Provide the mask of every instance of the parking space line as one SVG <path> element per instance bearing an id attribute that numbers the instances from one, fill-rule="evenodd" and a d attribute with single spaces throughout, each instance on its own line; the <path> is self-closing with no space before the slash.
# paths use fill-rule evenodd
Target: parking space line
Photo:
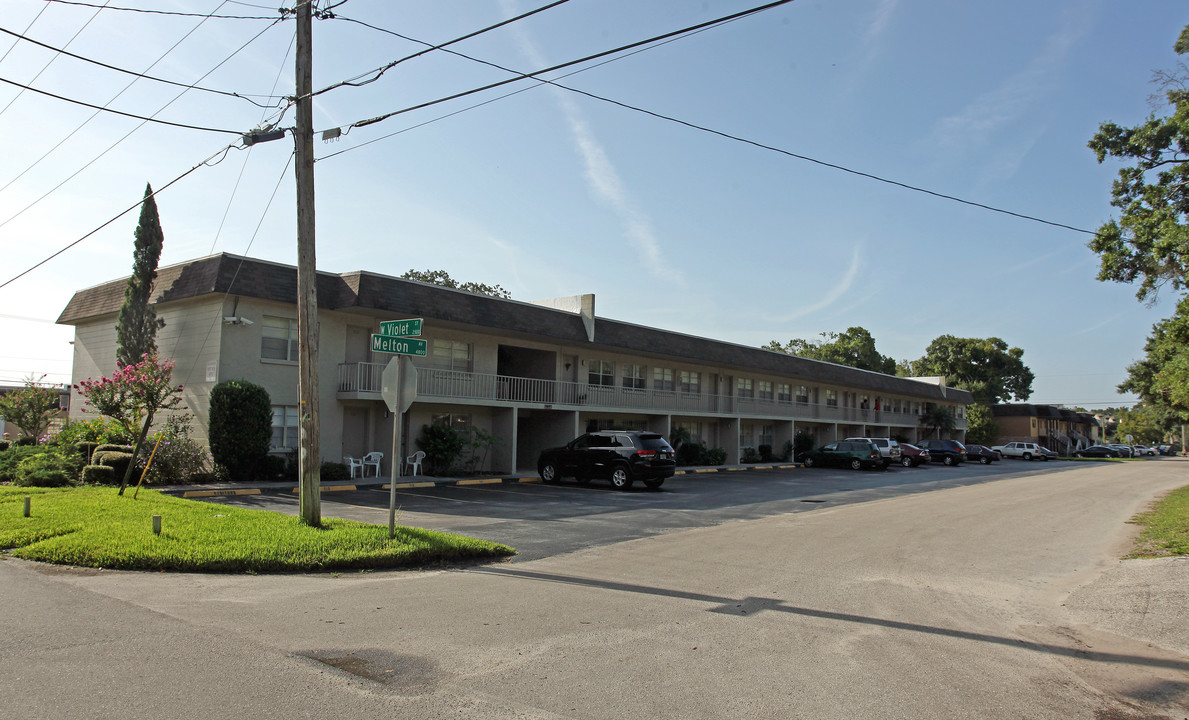
<path id="1" fill-rule="evenodd" d="M 187 491 L 182 494 L 182 498 L 198 498 L 228 496 L 253 495 L 257 495 L 261 494 L 260 489 L 233 489 L 217 490 Z"/>

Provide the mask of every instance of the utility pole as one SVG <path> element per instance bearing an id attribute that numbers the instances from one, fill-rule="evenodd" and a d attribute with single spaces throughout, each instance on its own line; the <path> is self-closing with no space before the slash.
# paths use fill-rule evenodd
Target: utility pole
<path id="1" fill-rule="evenodd" d="M 297 280 L 299 367 L 299 442 L 300 514 L 303 523 L 312 526 L 321 526 L 318 378 L 318 314 L 316 284 L 314 166 L 313 150 L 312 101 L 312 0 L 298 0 L 296 11 L 296 96 L 295 169 L 297 192 L 298 275 Z"/>

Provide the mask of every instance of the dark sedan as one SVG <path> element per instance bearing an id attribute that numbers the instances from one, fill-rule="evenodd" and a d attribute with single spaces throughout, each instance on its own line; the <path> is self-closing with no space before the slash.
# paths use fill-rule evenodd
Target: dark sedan
<path id="1" fill-rule="evenodd" d="M 1073 452 L 1073 457 L 1086 458 L 1117 458 L 1121 457 L 1120 452 L 1110 447 L 1099 445 L 1095 445 Z"/>
<path id="2" fill-rule="evenodd" d="M 965 444 L 967 460 L 971 462 L 980 462 L 983 464 L 988 465 L 993 462 L 1000 459 L 999 455 L 986 446 L 971 444 Z"/>
<path id="3" fill-rule="evenodd" d="M 928 451 L 920 448 L 915 445 L 907 443 L 900 443 L 901 453 L 900 463 L 905 467 L 915 467 L 922 464 L 928 465 L 931 459 Z"/>

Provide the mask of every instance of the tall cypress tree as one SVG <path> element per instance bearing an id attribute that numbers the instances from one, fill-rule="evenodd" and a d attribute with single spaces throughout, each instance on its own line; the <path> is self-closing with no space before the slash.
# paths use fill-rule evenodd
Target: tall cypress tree
<path id="1" fill-rule="evenodd" d="M 135 234 L 134 259 L 133 272 L 127 283 L 124 302 L 121 308 L 116 328 L 118 335 L 117 364 L 121 367 L 133 365 L 140 361 L 146 353 L 156 354 L 155 334 L 158 329 L 164 326 L 164 321 L 158 319 L 149 302 L 163 243 L 163 233 L 151 185 L 146 184 L 145 196 Z"/>

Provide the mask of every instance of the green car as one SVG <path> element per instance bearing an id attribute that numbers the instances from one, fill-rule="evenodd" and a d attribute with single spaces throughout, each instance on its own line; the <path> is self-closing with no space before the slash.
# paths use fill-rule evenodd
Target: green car
<path id="1" fill-rule="evenodd" d="M 868 441 L 843 441 L 831 443 L 806 453 L 802 461 L 806 467 L 848 467 L 855 470 L 866 468 L 885 468 L 884 462 L 878 447 Z"/>

